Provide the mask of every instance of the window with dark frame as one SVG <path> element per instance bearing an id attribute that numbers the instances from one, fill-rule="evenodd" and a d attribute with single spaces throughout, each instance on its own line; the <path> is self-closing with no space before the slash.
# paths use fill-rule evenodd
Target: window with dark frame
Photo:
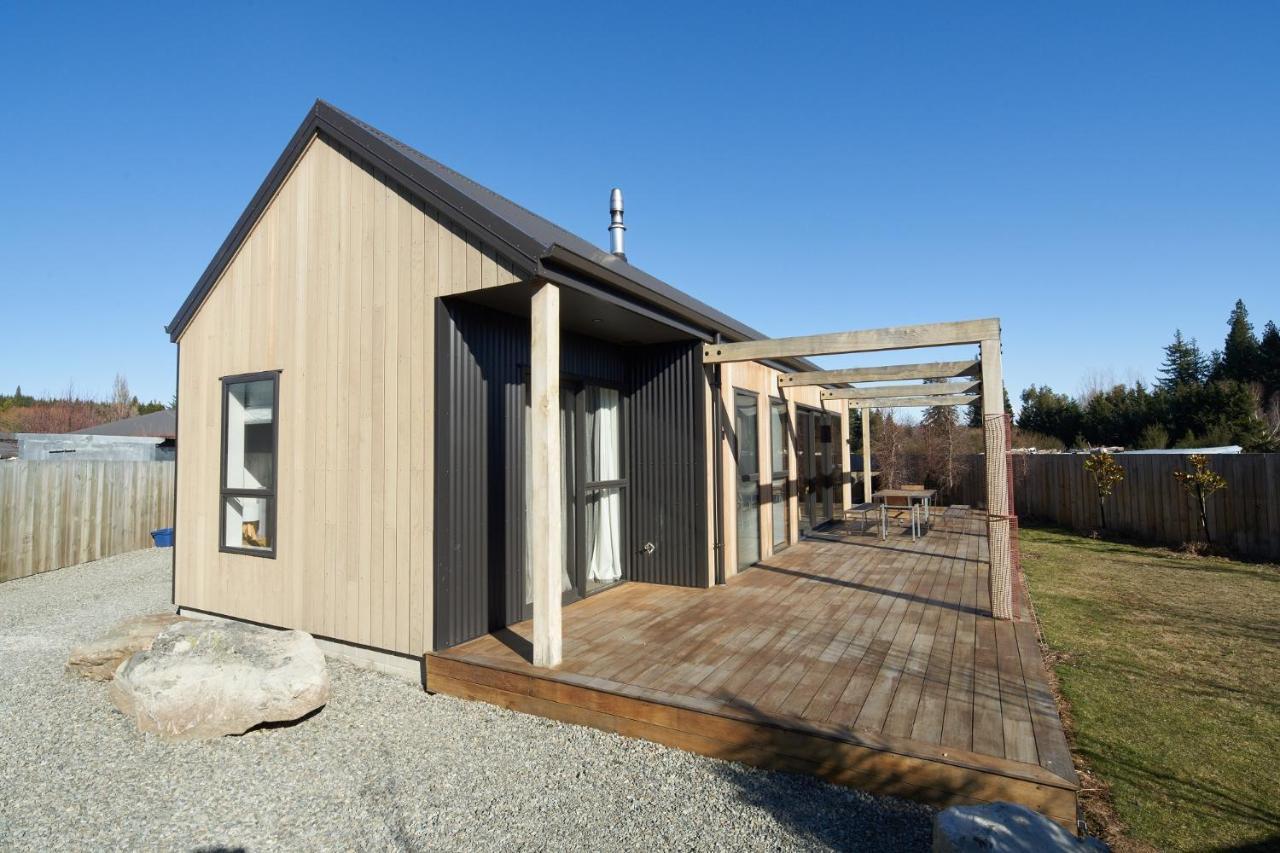
<path id="1" fill-rule="evenodd" d="M 274 558 L 276 554 L 276 497 L 277 489 L 279 370 L 226 377 L 222 379 L 222 418 L 220 496 L 221 511 L 219 551 Z"/>

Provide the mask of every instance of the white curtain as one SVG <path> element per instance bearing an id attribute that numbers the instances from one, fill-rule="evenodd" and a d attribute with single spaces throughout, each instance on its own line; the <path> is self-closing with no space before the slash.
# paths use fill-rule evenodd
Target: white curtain
<path id="1" fill-rule="evenodd" d="M 618 580 L 621 576 L 620 525 L 621 493 L 616 487 L 599 490 L 593 497 L 596 508 L 593 518 L 590 512 L 587 521 L 589 534 L 593 542 L 589 559 L 588 576 L 591 581 L 606 583 Z M 616 390 L 601 388 L 597 396 L 598 405 L 590 422 L 590 447 L 598 466 L 595 476 L 600 481 L 620 479 L 620 395 Z"/>

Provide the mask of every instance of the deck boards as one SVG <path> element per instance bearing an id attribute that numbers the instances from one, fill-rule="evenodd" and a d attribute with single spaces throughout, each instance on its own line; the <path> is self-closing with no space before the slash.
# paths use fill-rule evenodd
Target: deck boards
<path id="1" fill-rule="evenodd" d="M 1045 811 L 1068 823 L 1076 785 L 1069 752 L 1043 668 L 1025 590 L 1019 589 L 1021 618 L 1005 623 L 989 618 L 985 524 L 976 513 L 955 530 L 937 526 L 917 542 L 894 530 L 887 542 L 842 526 L 816 534 L 734 577 L 723 587 L 705 590 L 626 583 L 564 610 L 564 664 L 554 671 L 528 664 L 529 622 L 427 657 L 428 688 L 640 736 L 714 755 L 732 752 L 713 731 L 739 731 L 722 720 L 765 725 L 772 733 L 766 746 L 753 743 L 743 761 L 800 770 L 866 787 L 877 779 L 872 768 L 883 761 L 856 750 L 886 751 L 926 763 L 896 781 L 935 803 L 953 781 L 952 801 L 983 801 L 987 784 L 1023 786 L 1003 794 L 1028 803 L 1043 797 Z M 832 738 L 858 753 L 858 768 L 833 762 Z M 961 760 L 970 776 L 953 777 L 933 766 Z M 795 733 L 794 747 L 777 747 L 779 727 Z M 973 781 L 980 770 L 998 781 Z M 816 737 L 828 745 L 816 747 L 803 739 Z"/>

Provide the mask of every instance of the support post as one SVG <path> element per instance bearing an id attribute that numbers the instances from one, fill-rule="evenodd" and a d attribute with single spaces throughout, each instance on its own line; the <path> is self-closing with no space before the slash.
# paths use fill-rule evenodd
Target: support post
<path id="1" fill-rule="evenodd" d="M 842 404 L 840 411 L 840 424 L 841 442 L 840 469 L 842 473 L 840 486 L 842 505 L 847 512 L 852 503 L 852 492 L 850 432 L 850 413 L 848 404 Z"/>
<path id="2" fill-rule="evenodd" d="M 870 409 L 865 406 L 860 407 L 861 427 L 862 461 L 863 503 L 872 503 L 872 475 L 870 432 Z"/>
<path id="3" fill-rule="evenodd" d="M 533 665 L 556 668 L 562 661 L 561 575 L 564 563 L 562 531 L 563 518 L 561 425 L 560 420 L 560 297 L 558 285 L 544 282 L 535 289 L 531 302 L 530 430 L 532 498 L 527 508 L 528 530 L 533 596 Z"/>
<path id="4" fill-rule="evenodd" d="M 787 514 L 789 529 L 789 543 L 799 542 L 800 537 L 798 512 L 799 508 L 798 499 L 799 484 L 797 442 L 797 411 L 795 401 L 790 398 L 786 398 L 788 433 L 786 443 L 788 462 L 788 472 L 787 495 L 788 509 Z"/>
<path id="5" fill-rule="evenodd" d="M 1003 388 L 1000 343 L 999 339 L 984 339 L 980 344 L 981 355 L 982 397 L 986 470 L 988 537 L 990 559 L 989 588 L 993 618 L 1012 619 L 1013 611 L 1011 529 L 1006 452 L 1006 422 L 1003 401 Z"/>

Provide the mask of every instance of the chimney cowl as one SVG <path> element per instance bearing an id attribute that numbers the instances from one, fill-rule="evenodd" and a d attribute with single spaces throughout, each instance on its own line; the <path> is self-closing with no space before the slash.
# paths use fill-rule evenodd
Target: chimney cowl
<path id="1" fill-rule="evenodd" d="M 622 192 L 620 188 L 612 188 L 610 195 L 610 211 L 611 223 L 609 227 L 610 237 L 610 252 L 619 258 L 626 260 L 624 248 L 624 233 L 626 228 L 623 222 L 623 203 Z"/>

